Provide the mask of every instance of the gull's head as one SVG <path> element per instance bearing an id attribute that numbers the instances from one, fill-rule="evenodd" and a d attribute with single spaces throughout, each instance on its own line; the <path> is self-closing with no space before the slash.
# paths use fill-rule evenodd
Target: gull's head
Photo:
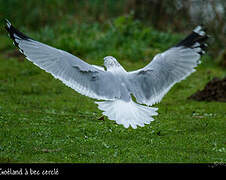
<path id="1" fill-rule="evenodd" d="M 110 68 L 116 67 L 120 65 L 117 61 L 116 58 L 115 58 L 112 56 L 106 56 L 104 59 L 104 65 L 107 69 L 108 70 L 112 69 Z"/>
<path id="2" fill-rule="evenodd" d="M 117 58 L 115 58 L 111 56 L 106 56 L 104 59 L 104 66 L 106 67 L 107 71 L 109 71 L 115 73 L 125 73 L 126 71 L 124 69 L 119 63 L 116 59 Z"/>

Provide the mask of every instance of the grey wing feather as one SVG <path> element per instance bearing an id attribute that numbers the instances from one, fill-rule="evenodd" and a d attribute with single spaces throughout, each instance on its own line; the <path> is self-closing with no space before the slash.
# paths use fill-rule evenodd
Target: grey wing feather
<path id="1" fill-rule="evenodd" d="M 170 89 L 174 84 L 184 79 L 188 76 L 195 71 L 195 67 L 200 63 L 200 55 L 204 53 L 204 47 L 207 47 L 202 43 L 207 39 L 204 32 L 200 27 L 200 32 L 193 31 L 189 36 L 175 46 L 164 52 L 155 56 L 153 60 L 149 64 L 143 68 L 139 70 L 135 71 L 129 73 L 129 86 L 131 92 L 139 103 L 150 105 L 160 102 L 163 97 Z"/>
<path id="2" fill-rule="evenodd" d="M 51 73 L 54 77 L 60 80 L 65 84 L 80 93 L 89 97 L 97 99 L 106 100 L 113 99 L 119 96 L 118 84 L 117 80 L 110 72 L 104 71 L 83 61 L 77 57 L 73 55 L 62 50 L 58 49 L 52 47 L 34 40 L 28 37 L 20 32 L 16 29 L 8 22 L 6 28 L 14 42 L 14 43 L 26 57 L 27 59 L 47 72 Z"/>

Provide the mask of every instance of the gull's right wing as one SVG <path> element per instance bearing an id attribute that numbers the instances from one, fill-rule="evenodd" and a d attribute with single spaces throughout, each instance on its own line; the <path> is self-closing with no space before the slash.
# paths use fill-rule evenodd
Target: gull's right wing
<path id="1" fill-rule="evenodd" d="M 206 52 L 204 50 L 207 45 L 204 43 L 208 37 L 204 31 L 201 26 L 197 26 L 190 35 L 189 35 L 175 46 L 160 54 L 157 54 L 154 58 L 148 65 L 143 68 L 136 71 L 129 72 L 128 78 L 129 80 L 129 87 L 131 92 L 135 97 L 138 102 L 143 104 L 150 105 L 160 102 L 163 97 L 170 89 L 175 83 L 179 82 L 184 79 L 188 76 L 195 71 L 195 67 L 200 63 L 200 56 Z"/>

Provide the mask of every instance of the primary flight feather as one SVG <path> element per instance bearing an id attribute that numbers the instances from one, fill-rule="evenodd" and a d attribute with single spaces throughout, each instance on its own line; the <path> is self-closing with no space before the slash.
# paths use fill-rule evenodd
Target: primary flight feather
<path id="1" fill-rule="evenodd" d="M 108 56 L 104 58 L 104 64 L 106 70 L 102 67 L 94 65 L 90 65 L 72 54 L 36 41 L 20 32 L 6 19 L 6 29 L 16 45 L 19 49 L 26 57 L 31 62 L 47 72 L 51 73 L 56 78 L 60 80 L 65 84 L 81 94 L 102 101 L 97 101 L 98 107 L 110 120 L 115 120 L 117 124 L 122 124 L 126 129 L 130 126 L 134 128 L 148 124 L 155 119 L 151 118 L 159 113 L 155 112 L 159 109 L 150 106 L 161 101 L 163 97 L 170 89 L 174 84 L 184 79 L 195 71 L 195 67 L 200 63 L 200 56 L 206 52 L 204 50 L 207 46 L 205 42 L 208 37 L 202 27 L 198 26 L 183 40 L 176 45 L 162 53 L 156 55 L 152 61 L 143 68 L 132 72 L 127 72 L 114 57 Z M 133 95 L 136 99 L 137 103 L 133 101 L 131 95 Z M 146 106 L 140 104 L 146 104 Z"/>

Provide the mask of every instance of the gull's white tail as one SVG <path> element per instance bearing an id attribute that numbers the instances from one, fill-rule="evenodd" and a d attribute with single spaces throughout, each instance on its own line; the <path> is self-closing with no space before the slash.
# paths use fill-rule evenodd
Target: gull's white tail
<path id="1" fill-rule="evenodd" d="M 142 127 L 146 124 L 150 124 L 149 123 L 154 120 L 151 116 L 154 116 L 158 114 L 157 112 L 158 108 L 154 108 L 141 105 L 136 103 L 131 100 L 130 102 L 126 102 L 121 100 L 116 100 L 114 101 L 109 101 L 95 102 L 100 110 L 104 111 L 103 114 L 107 116 L 110 120 L 115 120 L 117 124 L 121 124 L 126 128 L 128 128 L 131 124 L 131 127 L 135 129 L 138 125 Z"/>

